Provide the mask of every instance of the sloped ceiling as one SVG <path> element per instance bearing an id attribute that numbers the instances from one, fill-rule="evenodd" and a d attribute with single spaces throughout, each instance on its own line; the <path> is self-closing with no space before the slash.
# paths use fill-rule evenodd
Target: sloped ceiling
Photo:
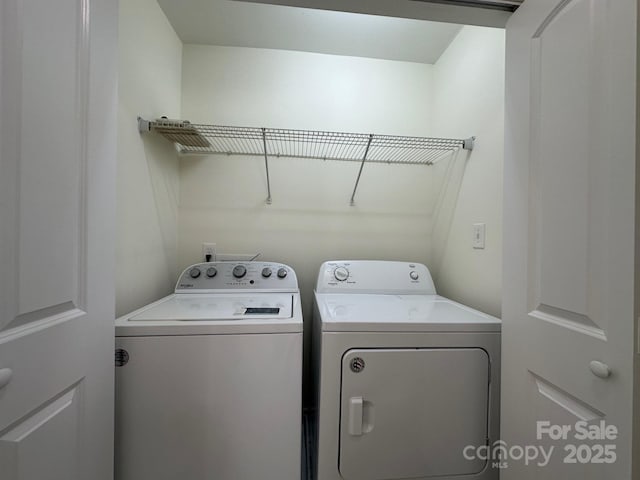
<path id="1" fill-rule="evenodd" d="M 433 64 L 437 60 L 460 30 L 461 26 L 449 23 L 440 23 L 420 20 L 311 9 L 223 0 L 157 0 L 178 35 L 184 43 L 292 50 Z"/>

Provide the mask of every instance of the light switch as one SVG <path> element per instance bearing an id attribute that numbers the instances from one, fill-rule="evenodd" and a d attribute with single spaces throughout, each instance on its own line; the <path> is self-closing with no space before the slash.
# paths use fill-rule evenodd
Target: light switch
<path id="1" fill-rule="evenodd" d="M 473 225 L 473 232 L 472 245 L 474 249 L 485 249 L 485 229 L 486 225 L 483 223 L 477 223 Z"/>

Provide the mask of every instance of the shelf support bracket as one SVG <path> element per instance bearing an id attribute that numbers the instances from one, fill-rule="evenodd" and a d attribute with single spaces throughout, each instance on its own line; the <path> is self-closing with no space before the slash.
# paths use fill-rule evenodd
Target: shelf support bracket
<path id="1" fill-rule="evenodd" d="M 373 134 L 370 134 L 363 158 L 360 167 L 350 202 L 350 206 L 355 206 L 355 197 L 358 186 L 366 159 L 373 139 Z"/>
<path id="2" fill-rule="evenodd" d="M 266 139 L 266 128 L 262 128 L 262 135 L 263 145 L 265 164 L 266 173 L 267 187 L 268 195 L 266 201 L 266 205 L 271 205 L 272 201 L 270 185 L 269 169 L 268 160 L 267 148 Z"/>
<path id="3" fill-rule="evenodd" d="M 151 122 L 141 117 L 137 117 L 138 123 L 138 128 L 140 133 L 146 133 L 151 131 Z"/>
<path id="4" fill-rule="evenodd" d="M 474 136 L 464 140 L 463 143 L 463 149 L 471 151 L 474 149 L 476 137 Z"/>

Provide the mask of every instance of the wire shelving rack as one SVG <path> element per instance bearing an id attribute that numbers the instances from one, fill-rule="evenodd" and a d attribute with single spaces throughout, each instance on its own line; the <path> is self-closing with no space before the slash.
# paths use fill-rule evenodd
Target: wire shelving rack
<path id="1" fill-rule="evenodd" d="M 257 156 L 264 157 L 267 176 L 267 187 L 268 191 L 267 204 L 271 204 L 271 194 L 268 163 L 269 157 L 284 157 L 361 162 L 351 199 L 351 205 L 355 205 L 355 197 L 362 171 L 366 162 L 377 163 L 423 165 L 432 165 L 460 149 L 473 150 L 475 137 L 464 139 L 400 136 L 272 128 L 242 127 L 196 124 L 185 121 L 162 118 L 150 122 L 139 117 L 139 131 L 144 132 L 156 132 L 175 144 L 177 151 L 182 155 L 206 155 L 215 154 Z"/>

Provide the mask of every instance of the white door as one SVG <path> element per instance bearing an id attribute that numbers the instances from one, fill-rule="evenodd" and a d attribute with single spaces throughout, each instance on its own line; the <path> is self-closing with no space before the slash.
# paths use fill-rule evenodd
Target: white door
<path id="1" fill-rule="evenodd" d="M 510 446 L 556 447 L 547 466 L 541 457 L 529 462 L 508 457 L 502 479 L 632 479 L 632 427 L 635 345 L 634 322 L 634 265 L 636 258 L 636 63 L 637 0 L 526 0 L 507 25 L 506 134 L 504 229 L 505 233 L 503 314 L 502 439 Z M 582 440 L 584 425 L 611 425 L 604 438 L 588 441 Z"/>
<path id="2" fill-rule="evenodd" d="M 488 353 L 480 348 L 392 348 L 388 349 L 351 349 L 342 356 L 339 471 L 344 480 L 422 479 L 430 477 L 449 477 L 497 478 L 490 471 L 483 475 L 487 461 L 479 458 L 461 461 L 461 453 L 467 447 L 476 449 L 486 446 L 488 436 L 490 363 Z"/>
<path id="3" fill-rule="evenodd" d="M 3 0 L 0 7 L 0 479 L 5 480 L 112 480 L 114 260 L 113 241 L 115 182 L 115 143 L 117 2 L 108 0 Z"/>

